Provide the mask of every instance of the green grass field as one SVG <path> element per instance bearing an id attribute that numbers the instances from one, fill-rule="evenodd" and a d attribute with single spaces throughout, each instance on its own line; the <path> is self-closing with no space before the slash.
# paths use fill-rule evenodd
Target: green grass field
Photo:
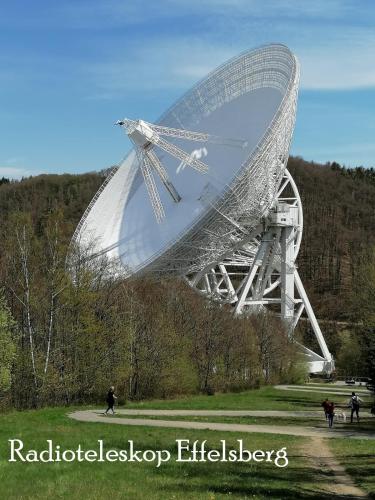
<path id="1" fill-rule="evenodd" d="M 331 395 L 328 391 L 324 391 L 325 387 L 332 389 L 332 385 L 328 384 L 322 388 L 321 393 L 304 392 L 280 390 L 270 387 L 264 387 L 257 390 L 234 393 L 220 393 L 212 396 L 198 395 L 175 399 L 167 400 L 160 400 L 144 401 L 139 403 L 129 402 L 126 406 L 127 408 L 162 409 L 207 409 L 218 410 L 222 409 L 233 410 L 279 410 L 302 411 L 321 409 L 320 403 L 327 397 L 331 400 L 333 399 L 338 406 L 346 406 L 352 390 L 351 388 L 347 389 L 347 396 L 343 395 Z M 364 398 L 366 406 L 370 407 L 370 392 L 369 396 Z M 306 387 L 316 390 L 321 389 L 311 385 Z"/>
<path id="2" fill-rule="evenodd" d="M 305 451 L 309 445 L 309 438 L 263 434 L 242 434 L 213 431 L 137 427 L 79 422 L 66 417 L 74 408 L 50 408 L 35 411 L 13 412 L 0 416 L 0 498 L 9 499 L 96 499 L 108 497 L 112 499 L 199 499 L 245 498 L 260 499 L 266 498 L 283 499 L 309 498 L 314 499 L 332 498 L 318 492 L 316 486 L 321 479 L 321 471 L 314 469 Z M 51 439 L 63 449 L 75 449 L 80 443 L 83 449 L 96 449 L 98 439 L 104 439 L 106 448 L 126 449 L 128 440 L 133 440 L 138 449 L 168 449 L 176 458 L 176 439 L 207 440 L 211 449 L 219 446 L 220 439 L 225 439 L 228 446 L 236 446 L 236 439 L 242 439 L 249 449 L 276 450 L 286 446 L 288 451 L 289 465 L 285 468 L 278 468 L 272 463 L 176 463 L 173 459 L 157 468 L 151 463 L 88 462 L 58 463 L 9 463 L 8 438 L 22 438 L 27 449 L 33 448 L 40 451 L 46 448 L 46 440 Z M 270 388 L 236 394 L 220 394 L 213 396 L 198 396 L 170 401 L 152 401 L 128 404 L 127 408 L 250 409 L 317 409 L 322 397 L 318 394 L 281 391 Z M 336 439 L 332 445 L 342 464 L 346 464 L 354 479 L 375 498 L 373 477 L 375 477 L 374 441 Z"/>

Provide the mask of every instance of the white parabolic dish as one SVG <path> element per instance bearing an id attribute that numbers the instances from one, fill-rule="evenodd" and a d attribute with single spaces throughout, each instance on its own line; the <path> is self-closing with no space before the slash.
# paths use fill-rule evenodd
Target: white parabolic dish
<path id="1" fill-rule="evenodd" d="M 174 202 L 157 178 L 156 182 L 166 216 L 160 224 L 156 223 L 152 208 L 134 150 L 129 153 L 116 172 L 109 176 L 88 207 L 73 236 L 73 242 L 89 249 L 91 256 L 106 255 L 109 259 L 119 262 L 125 276 L 149 272 L 187 274 L 200 270 L 232 249 L 236 241 L 236 233 L 244 223 L 248 230 L 257 226 L 272 206 L 287 163 L 290 142 L 294 126 L 299 77 L 299 66 L 295 57 L 288 48 L 282 45 L 269 45 L 241 54 L 222 65 L 197 84 L 169 109 L 156 124 L 163 126 L 205 133 L 226 138 L 244 140 L 244 148 L 223 143 L 197 143 L 186 139 L 168 138 L 169 142 L 206 163 L 209 167 L 208 173 L 199 173 L 155 146 L 154 151 L 167 171 L 172 182 L 181 196 L 181 202 Z"/>

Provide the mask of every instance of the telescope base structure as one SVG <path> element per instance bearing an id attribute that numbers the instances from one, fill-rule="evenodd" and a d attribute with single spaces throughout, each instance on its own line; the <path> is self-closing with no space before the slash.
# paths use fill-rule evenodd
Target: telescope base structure
<path id="1" fill-rule="evenodd" d="M 290 338 L 293 338 L 295 329 L 304 310 L 321 352 L 320 354 L 300 344 L 301 350 L 306 357 L 310 373 L 330 375 L 334 370 L 334 363 L 303 285 L 295 263 L 301 242 L 303 223 L 302 205 L 297 188 L 290 174 L 287 170 L 281 183 L 275 204 L 263 223 L 250 233 L 240 236 L 237 246 L 230 255 L 223 255 L 221 260 L 208 266 L 199 272 L 186 277 L 189 284 L 202 294 L 216 301 L 232 304 L 235 315 L 259 313 L 267 308 L 279 315 L 286 325 Z M 285 192 L 293 193 L 285 196 Z"/>

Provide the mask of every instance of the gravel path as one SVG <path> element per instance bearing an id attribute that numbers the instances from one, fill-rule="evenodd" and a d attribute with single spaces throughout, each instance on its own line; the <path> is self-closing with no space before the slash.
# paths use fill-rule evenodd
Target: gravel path
<path id="1" fill-rule="evenodd" d="M 131 426 L 143 426 L 188 429 L 213 430 L 246 433 L 261 433 L 312 437 L 333 438 L 375 439 L 375 434 L 370 432 L 356 431 L 353 426 L 353 430 L 331 429 L 318 429 L 310 427 L 296 426 L 265 425 L 190 421 L 159 420 L 143 418 L 137 418 L 137 419 L 118 417 L 111 415 L 107 416 L 97 410 L 84 410 L 71 413 L 69 417 L 79 421 L 107 423 Z M 206 411 L 192 411 L 186 415 L 187 410 L 118 410 L 117 413 L 127 415 L 164 416 L 245 416 L 254 416 L 254 412 L 216 411 L 214 413 Z M 310 412 L 272 412 L 272 415 L 266 415 L 270 412 L 263 411 L 261 416 L 296 416 L 291 414 L 305 414 Z"/>
<path id="2" fill-rule="evenodd" d="M 116 414 L 120 415 L 137 416 L 172 416 L 177 417 L 181 416 L 204 417 L 284 417 L 307 418 L 316 418 L 322 420 L 324 417 L 323 410 L 303 411 L 260 410 L 197 410 L 175 409 L 116 409 Z M 372 415 L 368 412 L 362 412 L 359 414 L 363 417 L 371 417 Z M 103 415 L 103 413 L 97 410 L 89 410 L 97 413 L 99 415 Z"/>
<path id="3" fill-rule="evenodd" d="M 277 389 L 291 391 L 307 392 L 314 393 L 318 393 L 322 395 L 322 397 L 328 395 L 336 395 L 347 396 L 348 400 L 351 396 L 353 390 L 359 397 L 364 396 L 371 397 L 372 393 L 366 389 L 358 389 L 350 387 L 345 389 L 344 387 L 336 388 L 332 386 L 322 387 L 314 387 L 312 384 L 311 387 L 293 385 L 276 385 L 275 388 Z"/>

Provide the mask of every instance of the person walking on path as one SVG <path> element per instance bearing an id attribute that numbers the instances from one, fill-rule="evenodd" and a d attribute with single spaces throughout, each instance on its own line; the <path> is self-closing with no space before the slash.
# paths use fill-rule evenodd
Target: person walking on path
<path id="1" fill-rule="evenodd" d="M 357 422 L 359 422 L 359 413 L 360 403 L 364 402 L 354 393 L 356 392 L 352 392 L 352 395 L 349 401 L 349 406 L 351 409 L 351 423 L 353 423 L 353 418 L 355 412 L 357 418 Z"/>
<path id="2" fill-rule="evenodd" d="M 117 398 L 117 397 L 114 393 L 114 386 L 111 386 L 108 392 L 106 400 L 108 407 L 106 411 L 105 410 L 105 415 L 108 415 L 108 411 L 111 410 L 112 410 L 112 414 L 115 414 L 114 407 L 115 401 Z"/>
<path id="3" fill-rule="evenodd" d="M 333 421 L 335 413 L 334 412 L 335 407 L 333 402 L 329 402 L 327 406 L 327 410 L 328 422 L 329 428 L 332 428 L 333 426 Z"/>
<path id="4" fill-rule="evenodd" d="M 329 401 L 327 397 L 326 400 L 321 403 L 322 408 L 323 407 L 325 415 L 326 420 L 328 420 L 328 411 Z"/>

